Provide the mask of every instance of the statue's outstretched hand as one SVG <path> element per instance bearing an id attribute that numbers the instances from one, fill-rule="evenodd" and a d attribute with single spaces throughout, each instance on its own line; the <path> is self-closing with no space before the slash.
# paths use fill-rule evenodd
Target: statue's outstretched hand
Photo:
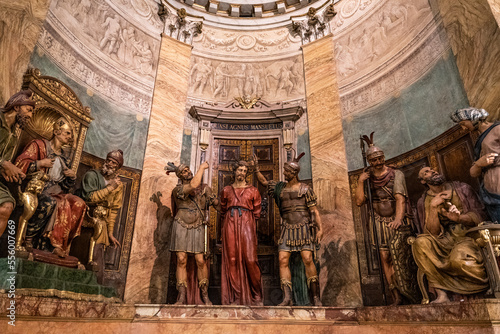
<path id="1" fill-rule="evenodd" d="M 257 170 L 258 170 L 258 159 L 256 155 L 257 154 L 253 154 L 249 162 L 250 166 L 253 167 Z"/>
<path id="2" fill-rule="evenodd" d="M 447 191 L 444 191 L 438 194 L 432 199 L 430 203 L 431 207 L 436 208 L 440 205 L 444 203 L 445 201 L 450 199 L 451 197 L 451 193 L 448 189 Z"/>
<path id="3" fill-rule="evenodd" d="M 46 158 L 39 160 L 36 162 L 39 169 L 42 168 L 52 168 L 55 160 L 55 158 Z"/>
<path id="4" fill-rule="evenodd" d="M 110 180 L 109 184 L 112 188 L 113 190 L 118 188 L 122 183 L 120 180 L 120 179 L 117 175 L 116 177 Z"/>
<path id="5" fill-rule="evenodd" d="M 452 221 L 457 222 L 459 221 L 460 217 L 460 212 L 457 207 L 449 202 L 447 204 L 451 206 L 447 210 L 443 208 L 440 211 L 443 216 L 445 216 Z"/>
<path id="6" fill-rule="evenodd" d="M 398 219 L 395 219 L 395 220 L 389 223 L 388 226 L 393 229 L 396 230 L 402 225 L 402 220 Z"/>

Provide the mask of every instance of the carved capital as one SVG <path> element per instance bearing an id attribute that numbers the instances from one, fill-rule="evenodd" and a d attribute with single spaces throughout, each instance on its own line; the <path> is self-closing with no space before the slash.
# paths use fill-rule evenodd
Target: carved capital
<path id="1" fill-rule="evenodd" d="M 171 6 L 166 2 L 162 1 L 160 5 L 158 14 L 164 23 L 164 33 L 169 36 L 187 44 L 192 45 L 193 39 L 196 36 L 202 34 L 203 22 L 203 18 L 189 15 L 184 8 L 176 9 Z"/>
<path id="2" fill-rule="evenodd" d="M 301 37 L 302 45 L 309 43 L 325 36 L 330 33 L 330 28 L 329 21 L 337 14 L 334 8 L 333 2 L 327 5 L 317 8 L 310 7 L 308 12 L 304 15 L 292 18 L 292 22 L 291 31 L 292 35 Z"/>

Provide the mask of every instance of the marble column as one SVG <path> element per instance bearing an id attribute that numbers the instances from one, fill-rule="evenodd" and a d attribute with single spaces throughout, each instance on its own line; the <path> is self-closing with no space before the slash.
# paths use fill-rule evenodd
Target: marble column
<path id="1" fill-rule="evenodd" d="M 500 68 L 498 64 L 500 57 L 500 31 L 498 21 L 499 0 L 437 0 L 439 10 L 451 45 L 470 105 L 472 106 L 486 109 L 491 115 L 491 120 L 500 118 Z"/>
<path id="2" fill-rule="evenodd" d="M 24 73 L 27 69 L 31 55 L 40 34 L 41 29 L 49 8 L 50 0 L 41 0 L 37 1 L 23 0 L 11 1 L 13 0 L 0 0 L 0 25 L 1 29 L 0 38 L 0 105 L 3 106 L 10 96 L 20 90 Z"/>
<path id="3" fill-rule="evenodd" d="M 340 103 L 334 54 L 334 44 L 331 34 L 303 46 L 304 65 L 312 172 L 313 186 L 318 198 L 318 206 L 323 222 L 324 234 L 320 251 L 320 261 L 321 265 L 320 282 L 322 290 L 322 298 L 324 305 L 335 306 L 358 306 L 362 304 L 355 234 L 351 205 L 345 147 L 343 134 Z"/>
<path id="4" fill-rule="evenodd" d="M 146 303 L 150 301 L 148 296 L 151 283 L 151 276 L 156 256 L 155 247 L 153 238 L 157 223 L 156 213 L 157 207 L 149 198 L 158 191 L 162 193 L 161 201 L 170 208 L 170 195 L 178 180 L 174 174 L 165 175 L 164 166 L 170 161 L 178 165 L 182 146 L 183 125 L 184 121 L 187 96 L 190 61 L 192 46 L 178 41 L 166 35 L 162 35 L 160 57 L 156 79 L 146 147 L 132 245 L 125 291 L 125 302 L 130 303 Z M 164 269 L 163 276 L 168 279 L 168 265 Z M 159 268 L 154 268 L 157 275 Z"/>

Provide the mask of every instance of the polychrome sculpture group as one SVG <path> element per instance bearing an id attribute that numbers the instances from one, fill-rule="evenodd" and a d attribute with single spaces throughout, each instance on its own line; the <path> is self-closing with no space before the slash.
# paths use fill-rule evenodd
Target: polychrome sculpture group
<path id="1" fill-rule="evenodd" d="M 31 91 L 25 90 L 14 94 L 8 101 L 0 113 L 0 167 L 2 178 L 0 182 L 0 235 L 4 232 L 6 225 L 17 203 L 11 190 L 17 184 L 27 185 L 24 193 L 19 190 L 20 204 L 25 208 L 20 220 L 27 224 L 21 228 L 21 233 L 16 239 L 16 249 L 30 252 L 36 249 L 54 254 L 56 258 L 68 258 L 72 241 L 79 235 L 89 205 L 98 203 L 104 211 L 100 217 L 106 222 L 95 241 L 98 250 L 111 244 L 118 247 L 119 243 L 113 235 L 113 230 L 117 214 L 122 204 L 123 187 L 117 176 L 117 172 L 123 164 L 123 152 L 119 150 L 109 152 L 105 162 L 100 170 L 90 170 L 83 176 L 81 197 L 69 193 L 76 183 L 76 173 L 71 167 L 71 159 L 69 147 L 75 135 L 71 121 L 62 116 L 52 124 L 52 136 L 50 140 L 38 139 L 30 141 L 18 156 L 14 156 L 18 141 L 18 129 L 24 129 L 32 117 L 35 105 Z M 104 268 L 103 255 L 90 254 L 90 258 L 95 258 Z"/>
<path id="2" fill-rule="evenodd" d="M 233 183 L 223 188 L 218 199 L 211 192 L 210 188 L 201 182 L 203 172 L 208 166 L 207 162 L 203 163 L 198 171 L 194 176 L 187 166 L 168 163 L 167 172 L 175 172 L 181 182 L 172 191 L 172 205 L 175 216 L 170 249 L 176 253 L 177 264 L 176 273 L 178 293 L 177 304 L 196 303 L 201 291 L 202 303 L 211 305 L 208 295 L 208 273 L 205 256 L 207 238 L 202 236 L 206 231 L 206 212 L 211 204 L 222 213 L 222 258 L 221 281 L 221 300 L 223 305 L 251 305 L 260 306 L 264 304 L 261 271 L 258 263 L 256 223 L 261 213 L 261 196 L 257 188 L 248 184 L 246 180 L 250 166 L 254 169 L 258 179 L 262 184 L 268 186 L 269 192 L 278 205 L 283 221 L 279 246 L 280 275 L 284 298 L 280 305 L 289 306 L 293 305 L 291 275 L 288 263 L 292 252 L 300 252 L 306 269 L 307 284 L 310 288 L 312 296 L 311 303 L 315 306 L 321 306 L 318 275 L 313 259 L 313 251 L 323 234 L 320 216 L 316 207 L 316 196 L 310 187 L 298 181 L 297 175 L 300 169 L 297 159 L 284 164 L 286 182 L 268 181 L 259 171 L 257 159 L 254 155 L 250 163 L 240 160 L 233 164 Z M 186 267 L 188 253 L 195 256 L 198 285 L 189 283 Z"/>
<path id="3" fill-rule="evenodd" d="M 484 109 L 467 108 L 454 111 L 451 115 L 452 120 L 471 132 L 477 130 L 481 133 L 475 145 L 475 161 L 470 170 L 471 176 L 480 178 L 481 187 L 479 197 L 470 185 L 460 182 L 447 182 L 442 175 L 428 167 L 422 167 L 418 174 L 418 179 L 427 188 L 417 203 L 416 221 L 412 230 L 412 216 L 407 208 L 408 197 L 404 176 L 401 172 L 386 165 L 382 150 L 373 145 L 373 139 L 364 136 L 369 145 L 366 156 L 370 166 L 365 169 L 359 178 L 355 199 L 358 206 L 363 205 L 370 196 L 373 213 L 371 221 L 375 226 L 372 236 L 377 234 L 377 246 L 382 269 L 392 295 L 394 304 L 398 304 L 403 301 L 402 297 L 413 303 L 418 296 L 407 292 L 414 292 L 416 273 L 408 263 L 407 241 L 412 232 L 420 232 L 412 246 L 412 259 L 427 279 L 429 288 L 435 295 L 434 303 L 448 302 L 451 296 L 482 295 L 489 287 L 487 274 L 482 253 L 477 243 L 467 235 L 468 230 L 484 222 L 500 222 L 500 162 L 498 158 L 500 151 L 500 123 L 493 123 L 486 121 L 488 114 Z M 364 186 L 368 179 L 370 186 L 366 192 Z M 400 245 L 398 252 L 394 245 Z"/>
<path id="4" fill-rule="evenodd" d="M 364 136 L 368 148 L 365 155 L 369 165 L 360 175 L 354 199 L 358 207 L 370 203 L 372 232 L 371 239 L 378 253 L 383 274 L 390 290 L 394 304 L 419 302 L 419 294 L 416 288 L 416 266 L 425 274 L 429 286 L 436 295 L 434 302 L 447 302 L 451 294 L 468 295 L 482 293 L 488 289 L 488 279 L 481 251 L 475 241 L 467 236 L 467 231 L 485 221 L 500 222 L 500 123 L 487 122 L 488 113 L 482 109 L 466 108 L 452 112 L 451 119 L 470 131 L 478 130 L 480 134 L 474 149 L 475 161 L 470 168 L 470 175 L 481 179 L 479 197 L 469 185 L 459 182 L 447 182 L 442 175 L 428 167 L 419 170 L 418 179 L 427 188 L 417 204 L 416 218 L 411 213 L 404 173 L 385 164 L 384 152 L 373 144 L 373 137 Z M 310 292 L 310 304 L 321 306 L 318 271 L 313 257 L 323 234 L 323 225 L 317 206 L 317 198 L 311 187 L 298 181 L 300 155 L 283 165 L 284 181 L 267 180 L 260 171 L 257 156 L 248 161 L 239 161 L 233 164 L 233 184 L 224 187 L 218 197 L 202 182 L 203 174 L 210 167 L 205 161 L 194 175 L 187 165 L 167 164 L 167 173 L 174 172 L 180 181 L 172 191 L 172 211 L 174 218 L 169 249 L 176 254 L 177 304 L 211 304 L 208 294 L 209 283 L 207 226 L 209 208 L 213 207 L 221 213 L 222 239 L 221 284 L 221 302 L 226 305 L 264 305 L 262 277 L 257 255 L 257 223 L 262 211 L 261 195 L 257 189 L 247 183 L 246 179 L 251 169 L 261 184 L 265 186 L 279 209 L 282 221 L 278 246 L 279 272 L 283 298 L 281 306 L 293 306 L 294 287 L 289 263 L 292 253 L 300 254 L 305 270 L 304 284 Z M 76 182 L 76 173 L 71 167 L 71 155 L 67 148 L 75 135 L 70 121 L 62 117 L 54 123 L 51 140 L 36 139 L 28 143 L 18 156 L 14 156 L 18 141 L 17 133 L 26 126 L 33 115 L 35 104 L 29 91 L 21 91 L 10 98 L 0 114 L 0 236 L 3 232 L 17 203 L 10 189 L 19 184 L 27 185 L 19 198 L 25 209 L 19 221 L 24 223 L 17 241 L 19 247 L 28 251 L 35 249 L 47 251 L 60 258 L 68 257 L 71 243 L 80 233 L 88 208 L 95 208 L 94 222 L 97 227 L 90 257 L 104 267 L 104 249 L 108 246 L 121 246 L 114 235 L 114 225 L 123 201 L 123 185 L 116 174 L 123 165 L 123 151 L 110 151 L 101 169 L 89 171 L 83 176 L 80 197 L 69 193 Z M 189 254 L 194 258 L 193 273 L 188 270 Z M 418 234 L 411 247 L 407 241 L 413 234 Z"/>

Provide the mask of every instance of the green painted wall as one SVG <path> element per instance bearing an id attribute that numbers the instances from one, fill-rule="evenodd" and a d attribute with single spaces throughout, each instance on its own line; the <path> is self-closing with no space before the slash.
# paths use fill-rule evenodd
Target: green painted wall
<path id="1" fill-rule="evenodd" d="M 346 147 L 348 166 L 349 171 L 363 167 L 359 142 L 360 135 L 369 134 L 374 130 L 374 144 L 384 150 L 387 159 L 400 155 L 413 149 L 440 135 L 454 125 L 449 116 L 452 111 L 469 105 L 452 52 L 450 51 L 447 57 L 443 58 L 421 78 L 415 83 L 401 91 L 398 97 L 391 98 L 375 106 L 353 116 L 349 116 L 343 119 L 344 138 Z"/>

